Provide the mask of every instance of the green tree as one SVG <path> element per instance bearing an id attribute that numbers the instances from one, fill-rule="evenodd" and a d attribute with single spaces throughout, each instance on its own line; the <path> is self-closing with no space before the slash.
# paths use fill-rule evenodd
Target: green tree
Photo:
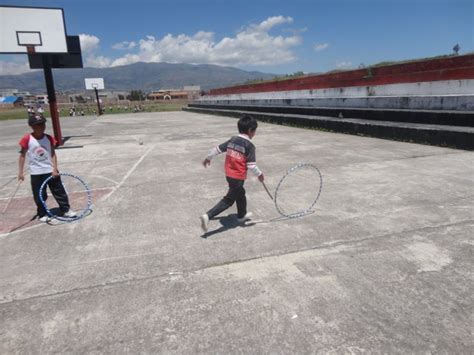
<path id="1" fill-rule="evenodd" d="M 141 91 L 143 90 L 132 90 L 129 97 L 131 101 L 137 101 L 144 100 L 145 98 L 145 94 Z"/>

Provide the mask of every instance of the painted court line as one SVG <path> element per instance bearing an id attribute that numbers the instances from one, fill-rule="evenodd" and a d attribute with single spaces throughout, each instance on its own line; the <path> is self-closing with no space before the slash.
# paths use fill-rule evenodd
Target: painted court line
<path id="1" fill-rule="evenodd" d="M 40 223 L 32 226 L 20 229 L 19 229 L 9 232 L 2 234 L 0 234 L 0 238 L 1 238 L 5 237 L 10 236 L 19 232 L 24 232 L 35 228 L 40 227 L 44 225 L 49 225 L 46 223 Z"/>
<path id="2" fill-rule="evenodd" d="M 154 148 L 154 144 L 146 151 L 132 167 L 121 180 L 112 190 L 109 194 L 105 195 L 100 201 L 105 201 L 116 191 L 117 191 L 134 171 L 138 166 Z"/>

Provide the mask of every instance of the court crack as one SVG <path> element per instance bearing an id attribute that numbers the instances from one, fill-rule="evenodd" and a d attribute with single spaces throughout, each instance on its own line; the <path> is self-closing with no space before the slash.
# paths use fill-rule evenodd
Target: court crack
<path id="1" fill-rule="evenodd" d="M 112 288 L 118 286 L 137 283 L 156 279 L 157 280 L 171 277 L 175 275 L 182 275 L 193 274 L 225 266 L 253 261 L 257 260 L 273 258 L 315 250 L 333 249 L 343 246 L 349 247 L 376 240 L 395 237 L 410 238 L 414 232 L 420 232 L 456 226 L 468 225 L 474 223 L 473 219 L 467 220 L 435 226 L 429 226 L 417 229 L 407 230 L 393 233 L 353 240 L 341 240 L 307 248 L 290 251 L 283 251 L 279 253 L 271 254 L 265 254 L 243 259 L 234 260 L 215 264 L 211 264 L 203 267 L 179 271 L 170 271 L 156 275 L 138 278 L 133 278 L 126 280 L 115 281 L 83 287 L 79 287 L 67 290 L 46 294 L 37 295 L 25 298 L 11 300 L 4 302 L 0 302 L 0 309 L 7 306 L 40 299 L 61 296 L 76 292 L 86 292 L 90 290 L 105 288 Z M 409 234 L 409 236 L 404 237 L 405 234 Z"/>

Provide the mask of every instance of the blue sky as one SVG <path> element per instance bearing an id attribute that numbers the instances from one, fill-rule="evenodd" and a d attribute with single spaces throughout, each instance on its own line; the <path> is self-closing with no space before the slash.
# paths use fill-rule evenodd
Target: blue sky
<path id="1" fill-rule="evenodd" d="M 169 1 L 135 0 L 19 0 L 15 1 L 2 1 L 3 5 L 59 7 L 64 9 L 68 35 L 80 35 L 85 66 L 102 67 L 122 65 L 138 61 L 153 62 L 181 62 L 198 64 L 209 63 L 279 74 L 298 72 L 323 72 L 340 68 L 356 68 L 362 63 L 366 65 L 387 61 L 421 58 L 451 53 L 456 42 L 461 46 L 461 54 L 474 51 L 474 2 L 470 0 L 289 0 L 282 1 L 260 0 L 173 0 Z M 26 56 L 0 55 L 0 74 L 10 74 L 28 71 Z"/>

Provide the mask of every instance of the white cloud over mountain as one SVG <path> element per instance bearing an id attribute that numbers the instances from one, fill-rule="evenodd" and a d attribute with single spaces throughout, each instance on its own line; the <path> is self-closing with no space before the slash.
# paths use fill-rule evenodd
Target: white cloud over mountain
<path id="1" fill-rule="evenodd" d="M 95 67 L 102 68 L 110 66 L 111 60 L 103 56 L 97 54 L 99 47 L 100 39 L 96 36 L 88 34 L 79 34 L 80 41 L 82 54 L 83 58 L 84 66 L 89 67 Z"/>
<path id="2" fill-rule="evenodd" d="M 83 58 L 84 66 L 101 68 L 118 66 L 141 62 L 161 62 L 199 64 L 214 64 L 232 66 L 252 65 L 257 66 L 285 64 L 297 60 L 292 50 L 303 42 L 299 31 L 293 31 L 289 28 L 280 28 L 284 25 L 291 25 L 293 21 L 292 17 L 278 16 L 272 16 L 259 23 L 249 25 L 239 29 L 235 35 L 218 39 L 214 32 L 199 31 L 194 34 L 168 34 L 160 38 L 150 35 L 138 40 L 127 40 L 111 45 L 113 49 L 127 52 L 117 58 L 106 56 L 101 53 L 101 39 L 95 35 L 83 33 L 79 34 Z M 0 62 L 0 67 L 2 74 L 19 74 L 29 71 L 27 62 Z"/>
<path id="3" fill-rule="evenodd" d="M 270 17 L 258 24 L 252 24 L 239 30 L 235 36 L 217 40 L 214 32 L 199 31 L 193 35 L 181 34 L 176 35 L 168 34 L 161 38 L 150 35 L 137 41 L 124 41 L 114 44 L 112 48 L 118 50 L 129 50 L 130 52 L 116 59 L 109 58 L 97 55 L 100 40 L 96 36 L 84 34 L 80 35 L 86 66 L 102 67 L 107 66 L 118 66 L 140 62 L 167 62 L 171 63 L 212 64 L 235 66 L 248 65 L 274 65 L 292 62 L 296 59 L 292 49 L 302 43 L 302 39 L 298 34 L 278 35 L 269 32 L 279 26 L 293 23 L 292 17 L 276 16 Z"/>
<path id="4" fill-rule="evenodd" d="M 14 59 L 18 59 L 20 60 L 12 61 L 0 61 L 0 75 L 16 75 L 25 73 L 30 71 L 29 63 L 28 63 L 27 59 L 26 62 L 23 58 L 27 57 L 23 55 L 19 55 Z"/>

